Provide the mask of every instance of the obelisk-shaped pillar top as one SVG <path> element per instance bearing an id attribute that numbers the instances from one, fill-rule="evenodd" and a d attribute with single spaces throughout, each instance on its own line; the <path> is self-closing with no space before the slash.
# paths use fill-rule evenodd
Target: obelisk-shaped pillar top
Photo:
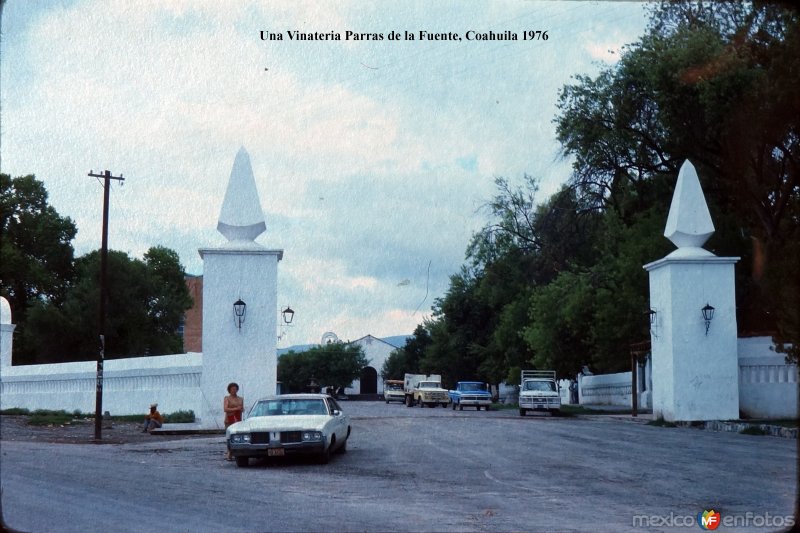
<path id="1" fill-rule="evenodd" d="M 223 202 L 217 226 L 218 231 L 230 241 L 252 241 L 266 230 L 265 221 L 256 186 L 249 155 L 245 149 L 241 147 L 235 158 Z"/>
<path id="2" fill-rule="evenodd" d="M 686 159 L 680 170 L 665 228 L 664 235 L 678 247 L 681 255 L 713 255 L 701 248 L 715 230 L 705 198 L 694 166 Z"/>

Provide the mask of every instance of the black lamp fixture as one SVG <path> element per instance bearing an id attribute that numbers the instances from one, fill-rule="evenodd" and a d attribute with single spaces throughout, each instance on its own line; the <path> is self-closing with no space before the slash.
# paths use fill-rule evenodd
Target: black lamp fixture
<path id="1" fill-rule="evenodd" d="M 288 305 L 282 312 L 282 316 L 285 324 L 291 324 L 292 321 L 294 316 L 294 312 Z"/>
<path id="2" fill-rule="evenodd" d="M 240 299 L 238 299 L 233 305 L 234 320 L 237 327 L 240 331 L 243 323 L 244 323 L 246 314 L 246 303 Z"/>
<path id="3" fill-rule="evenodd" d="M 649 317 L 649 323 L 651 327 L 655 325 L 656 321 L 657 312 L 654 309 L 650 308 L 646 313 Z"/>
<path id="4" fill-rule="evenodd" d="M 708 303 L 701 309 L 703 318 L 705 322 L 705 331 L 707 336 L 710 326 L 710 324 L 714 316 L 715 308 Z"/>

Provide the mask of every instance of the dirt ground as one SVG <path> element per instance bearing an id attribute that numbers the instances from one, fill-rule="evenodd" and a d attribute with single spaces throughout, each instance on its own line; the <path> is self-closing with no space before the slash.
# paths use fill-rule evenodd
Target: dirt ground
<path id="1" fill-rule="evenodd" d="M 17 416 L 1 415 L 0 420 L 0 441 L 33 441 L 82 444 L 94 442 L 94 421 L 90 419 L 77 420 L 64 425 L 37 426 L 28 424 L 29 416 Z M 101 444 L 120 444 L 146 442 L 153 442 L 201 437 L 208 437 L 208 435 L 153 435 L 141 432 L 142 424 L 133 422 L 114 422 L 111 428 L 103 428 L 101 434 Z"/>

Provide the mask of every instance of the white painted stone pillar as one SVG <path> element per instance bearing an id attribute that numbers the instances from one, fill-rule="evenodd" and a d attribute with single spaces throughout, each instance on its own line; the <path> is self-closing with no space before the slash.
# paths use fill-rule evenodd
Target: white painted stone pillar
<path id="1" fill-rule="evenodd" d="M 232 381 L 240 385 L 239 394 L 244 397 L 248 408 L 257 399 L 276 392 L 277 378 L 277 265 L 282 256 L 282 250 L 231 248 L 200 249 L 204 264 L 203 283 L 203 370 L 201 378 L 203 413 L 199 415 L 201 425 L 208 428 L 223 427 L 224 416 L 222 407 L 227 385 Z M 240 329 L 234 313 L 233 303 L 240 299 L 246 304 L 244 319 Z"/>
<path id="2" fill-rule="evenodd" d="M 248 408 L 259 398 L 276 393 L 277 379 L 277 266 L 283 255 L 283 250 L 267 249 L 254 241 L 266 228 L 248 153 L 242 148 L 236 156 L 216 229 L 228 239 L 228 243 L 220 247 L 199 249 L 203 262 L 203 369 L 200 382 L 202 407 L 198 416 L 200 425 L 205 428 L 224 428 L 223 398 L 227 395 L 227 384 L 236 382 Z M 240 299 L 245 305 L 242 321 L 235 316 L 234 305 Z"/>
<path id="3" fill-rule="evenodd" d="M 738 257 L 718 257 L 701 247 L 714 230 L 694 167 L 687 161 L 681 169 L 664 234 L 679 248 L 664 258 L 644 266 L 650 277 L 650 306 L 656 313 L 651 335 L 652 349 L 652 400 L 654 416 L 671 421 L 716 420 L 735 419 L 739 417 L 738 370 L 734 267 Z M 701 309 L 708 304 L 714 307 L 714 315 L 707 328 Z"/>
<path id="4" fill-rule="evenodd" d="M 16 325 L 12 323 L 12 317 L 9 302 L 4 298 L 0 296 L 0 368 L 12 367 L 13 334 Z"/>

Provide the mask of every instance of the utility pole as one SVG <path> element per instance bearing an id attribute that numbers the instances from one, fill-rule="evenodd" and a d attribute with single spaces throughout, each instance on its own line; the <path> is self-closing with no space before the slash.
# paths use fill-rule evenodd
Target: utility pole
<path id="1" fill-rule="evenodd" d="M 97 363 L 96 386 L 96 399 L 94 433 L 94 441 L 101 441 L 102 421 L 103 375 L 103 369 L 105 353 L 105 332 L 107 289 L 106 283 L 108 244 L 108 220 L 110 189 L 110 180 L 118 180 L 121 185 L 124 180 L 121 173 L 119 177 L 112 176 L 110 171 L 106 170 L 99 174 L 95 174 L 90 170 L 89 177 L 103 178 L 104 195 L 100 276 L 100 294 L 98 331 L 99 341 L 99 349 Z"/>

